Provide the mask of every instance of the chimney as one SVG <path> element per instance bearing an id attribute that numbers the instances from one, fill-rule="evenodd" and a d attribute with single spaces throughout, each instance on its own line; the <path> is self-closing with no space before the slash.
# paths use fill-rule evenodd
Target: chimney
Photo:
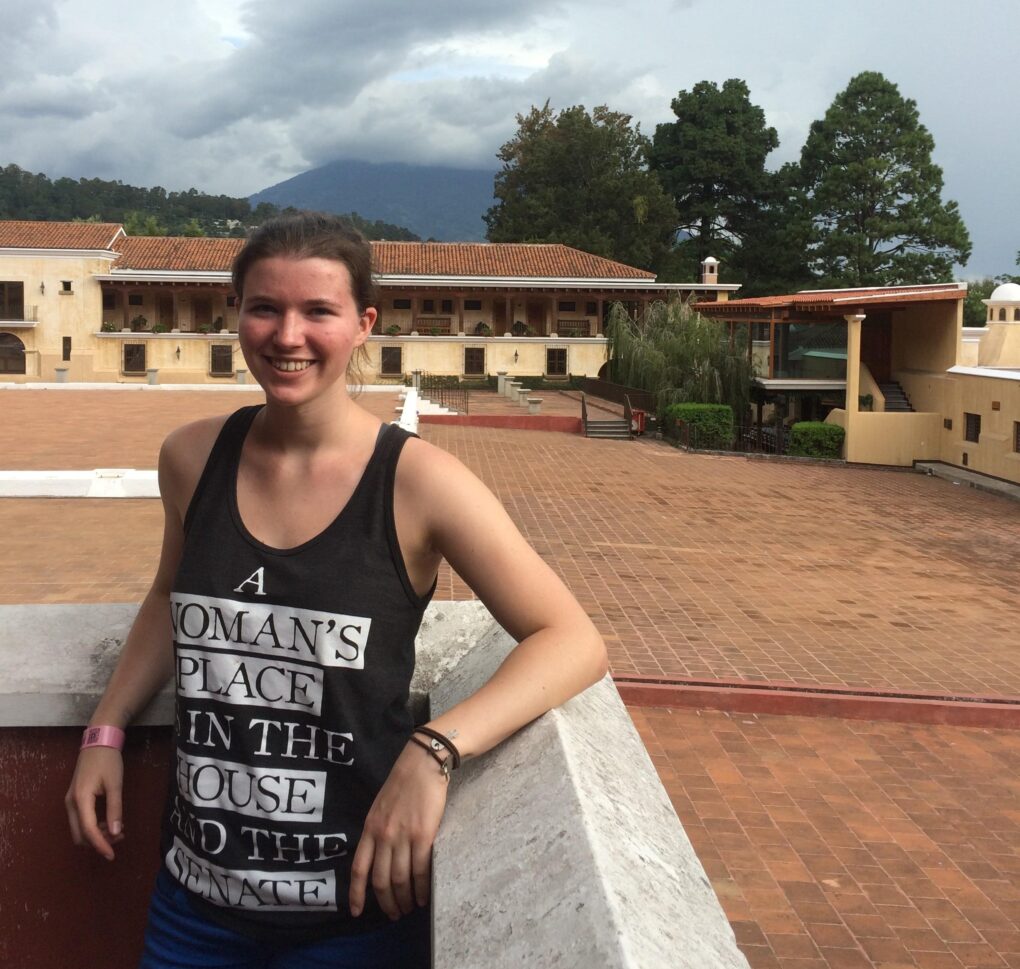
<path id="1" fill-rule="evenodd" d="M 701 284 L 718 284 L 718 268 L 719 264 L 718 260 L 711 256 L 707 256 L 701 264 Z"/>

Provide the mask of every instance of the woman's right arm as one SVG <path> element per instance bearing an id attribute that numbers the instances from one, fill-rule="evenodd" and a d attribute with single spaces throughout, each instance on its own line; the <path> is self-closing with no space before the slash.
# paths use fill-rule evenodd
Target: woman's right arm
<path id="1" fill-rule="evenodd" d="M 173 674 L 173 659 L 169 599 L 183 546 L 183 516 L 208 451 L 210 432 L 203 422 L 175 431 L 164 443 L 159 456 L 159 486 L 164 509 L 164 528 L 158 571 L 128 634 L 116 668 L 88 725 L 109 725 L 125 729 Z M 123 762 L 121 752 L 109 747 L 92 747 L 81 750 L 65 801 L 72 838 L 76 845 L 91 845 L 103 858 L 114 860 L 113 845 L 123 840 L 122 793 Z M 104 799 L 104 820 L 99 817 L 98 802 Z"/>

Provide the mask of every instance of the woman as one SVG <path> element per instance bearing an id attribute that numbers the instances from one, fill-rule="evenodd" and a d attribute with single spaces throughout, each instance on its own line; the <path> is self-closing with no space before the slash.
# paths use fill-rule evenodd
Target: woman
<path id="1" fill-rule="evenodd" d="M 160 845 L 164 861 L 154 895 L 143 966 L 416 966 L 428 957 L 423 909 L 428 901 L 431 849 L 445 806 L 449 769 L 495 745 L 531 720 L 597 681 L 607 669 L 603 641 L 569 592 L 524 540 L 494 496 L 453 457 L 363 411 L 347 394 L 347 375 L 376 321 L 369 244 L 333 217 L 305 215 L 275 220 L 255 232 L 235 261 L 232 280 L 240 302 L 239 339 L 249 369 L 265 391 L 266 404 L 178 428 L 162 445 L 158 470 L 166 521 L 159 567 L 85 738 L 66 801 L 73 839 L 110 859 L 124 837 L 121 802 L 123 730 L 171 674 L 176 678 L 176 767 Z M 413 640 L 444 557 L 519 643 L 488 684 L 464 702 L 416 729 L 404 710 L 414 661 Z M 105 798 L 105 819 L 97 818 L 98 798 Z"/>

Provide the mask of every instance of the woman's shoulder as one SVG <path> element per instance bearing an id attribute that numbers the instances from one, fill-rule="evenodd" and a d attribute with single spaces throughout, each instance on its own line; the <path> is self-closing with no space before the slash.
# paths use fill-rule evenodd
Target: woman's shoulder
<path id="1" fill-rule="evenodd" d="M 489 489 L 471 470 L 454 455 L 417 437 L 410 437 L 403 447 L 396 475 L 396 488 L 398 496 L 402 496 L 428 515 L 448 513 L 457 509 L 459 503 L 479 494 L 489 494 Z"/>
<path id="2" fill-rule="evenodd" d="M 182 518 L 215 443 L 230 415 L 220 415 L 184 424 L 170 432 L 164 440 L 160 450 L 158 475 L 161 495 L 181 512 Z"/>

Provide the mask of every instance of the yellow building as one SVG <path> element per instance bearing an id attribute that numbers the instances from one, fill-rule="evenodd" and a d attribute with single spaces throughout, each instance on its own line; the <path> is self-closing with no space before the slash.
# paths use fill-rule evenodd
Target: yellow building
<path id="1" fill-rule="evenodd" d="M 126 236 L 118 224 L 0 222 L 0 373 L 5 380 L 115 382 L 204 383 L 245 379 L 236 335 L 237 311 L 228 270 L 243 241 L 236 239 Z M 379 291 L 379 320 L 368 346 L 368 381 L 397 380 L 416 370 L 471 378 L 505 371 L 512 376 L 596 376 L 606 360 L 605 320 L 612 304 L 620 301 L 637 313 L 652 300 L 681 297 L 725 299 L 738 285 L 718 283 L 716 265 L 709 266 L 699 284 L 661 284 L 651 273 L 562 245 L 453 243 L 372 242 Z"/>
<path id="2" fill-rule="evenodd" d="M 757 364 L 755 386 L 759 422 L 763 406 L 772 405 L 795 419 L 822 419 L 845 427 L 845 458 L 852 462 L 908 467 L 918 461 L 939 461 L 1020 484 L 1020 286 L 1005 283 L 985 302 L 989 314 L 986 327 L 964 333 L 961 316 L 966 283 L 928 285 L 806 291 L 790 295 L 698 304 L 698 310 L 711 318 L 750 325 L 749 353 Z"/>

